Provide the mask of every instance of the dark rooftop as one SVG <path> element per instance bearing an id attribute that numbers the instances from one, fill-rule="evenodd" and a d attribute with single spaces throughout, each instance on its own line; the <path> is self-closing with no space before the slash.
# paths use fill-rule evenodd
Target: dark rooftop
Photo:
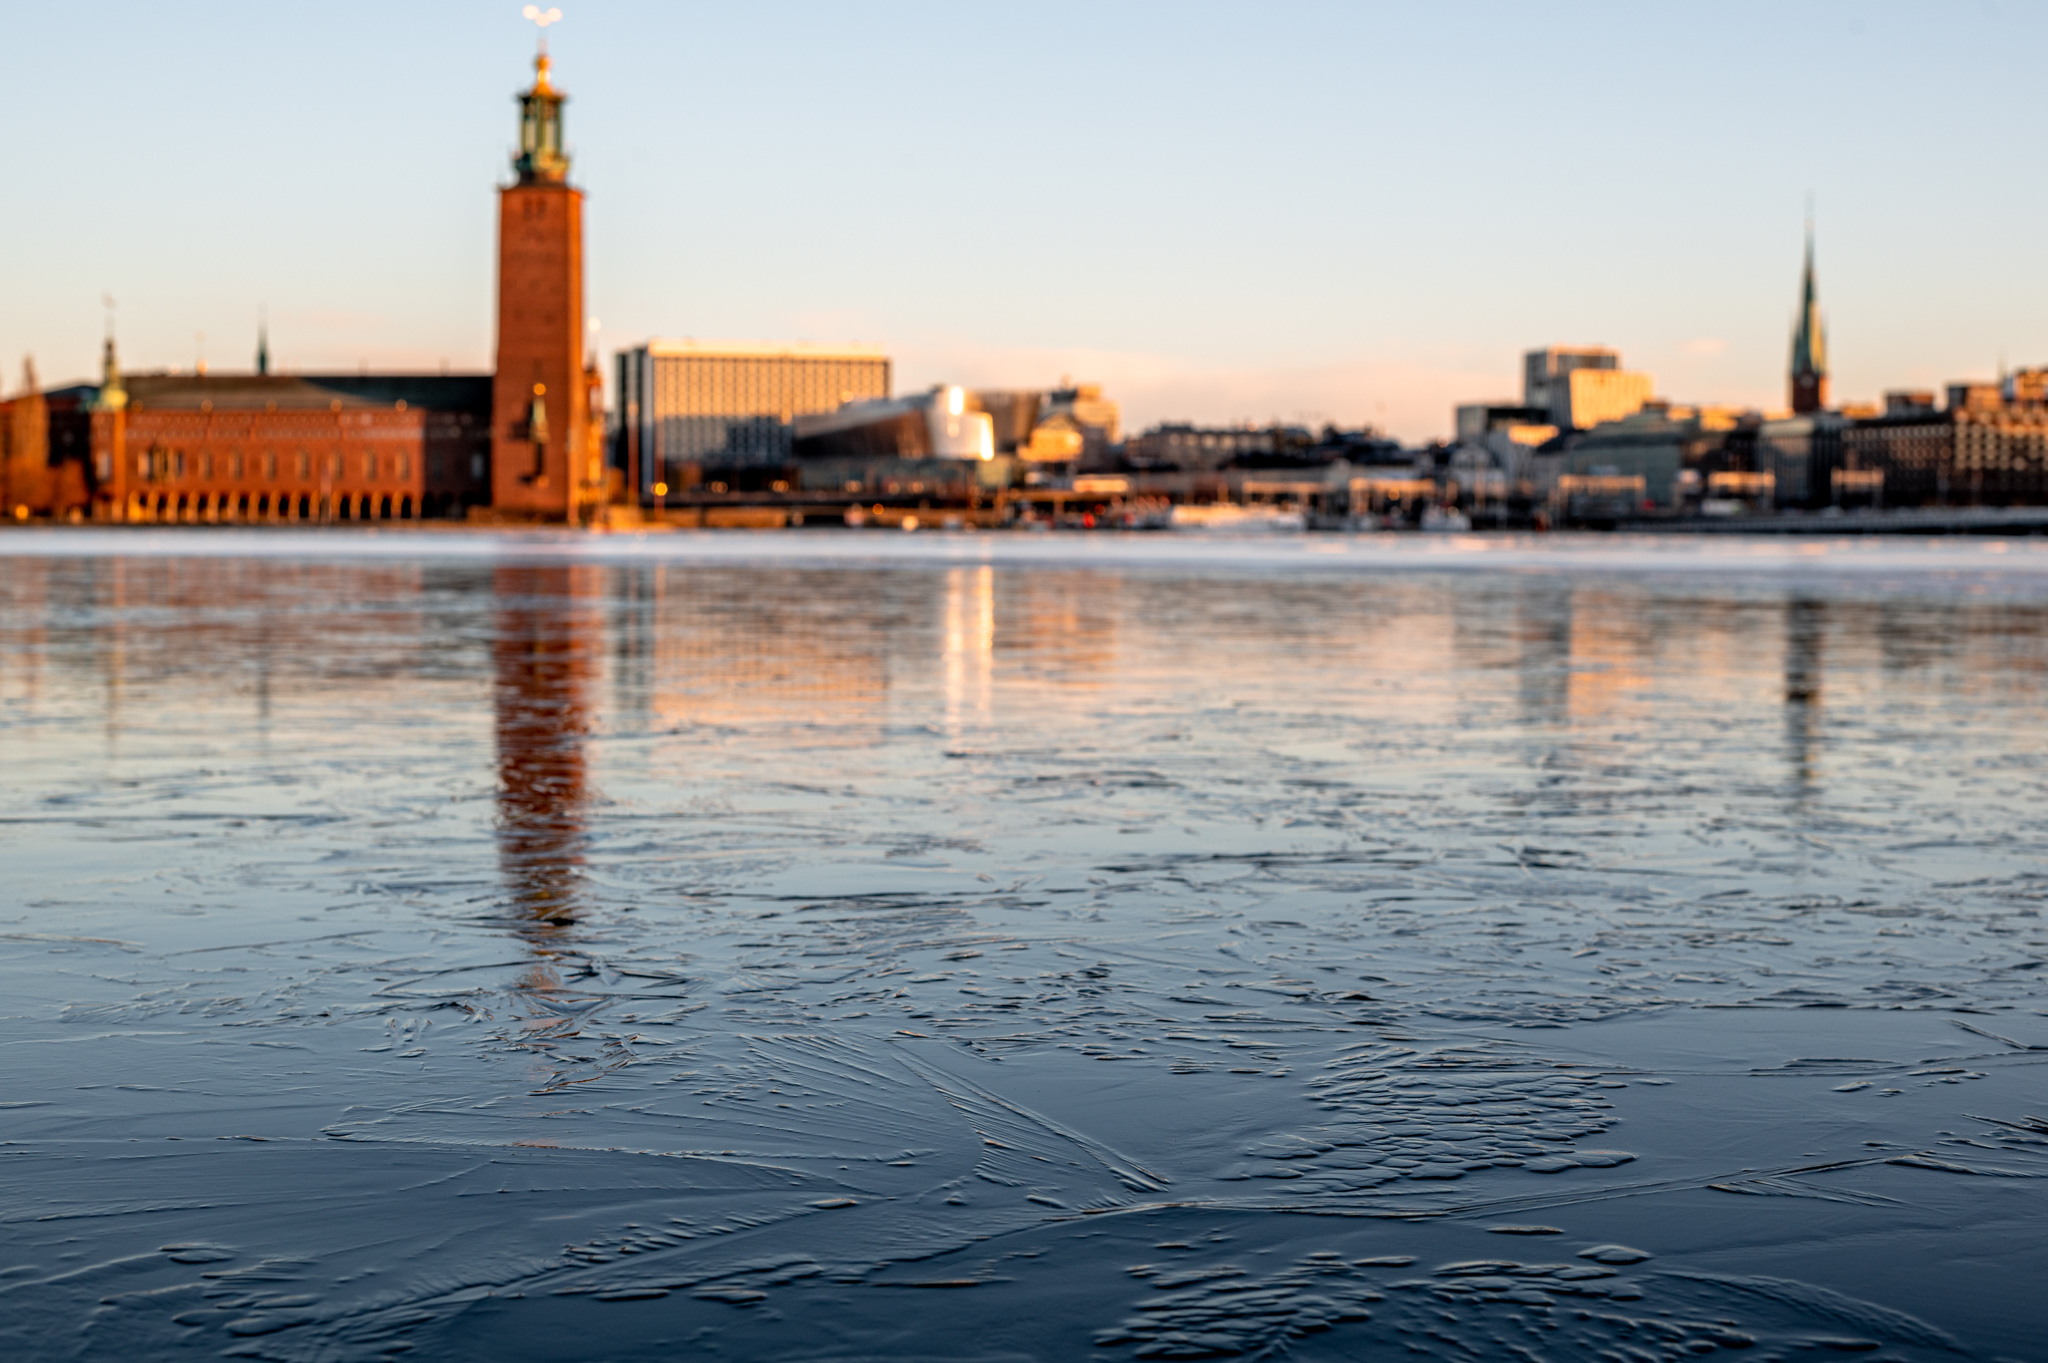
<path id="1" fill-rule="evenodd" d="M 216 410 L 298 410 L 329 410 L 337 400 L 344 409 L 389 408 L 401 400 L 414 409 L 490 413 L 492 376 L 488 374 L 441 374 L 267 375 L 228 373 L 203 375 L 137 374 L 123 378 L 131 409 L 198 410 L 205 401 Z"/>

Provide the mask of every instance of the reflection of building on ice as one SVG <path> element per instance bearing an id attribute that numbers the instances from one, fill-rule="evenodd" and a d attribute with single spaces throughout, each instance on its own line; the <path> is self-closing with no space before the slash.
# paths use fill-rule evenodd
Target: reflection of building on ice
<path id="1" fill-rule="evenodd" d="M 728 573 L 662 564 L 639 577 L 621 576 L 641 591 L 637 628 L 645 642 L 636 691 L 651 722 L 665 727 L 698 726 L 773 730 L 778 744 L 801 732 L 805 746 L 863 746 L 881 742 L 886 733 L 891 604 L 840 572 L 760 568 L 736 583 Z"/>
<path id="2" fill-rule="evenodd" d="M 590 686 L 597 671 L 602 632 L 600 570 L 589 566 L 507 566 L 495 569 L 494 708 L 499 781 L 497 799 L 499 864 L 515 912 L 520 918 L 558 927 L 571 923 L 577 908 L 586 834 L 587 761 L 584 745 L 589 726 Z"/>
<path id="3" fill-rule="evenodd" d="M 948 571 L 946 583 L 944 634 L 944 672 L 947 734 L 956 737 L 968 722 L 987 723 L 993 715 L 993 655 L 995 631 L 994 572 L 989 565 L 974 568 L 957 567 Z"/>

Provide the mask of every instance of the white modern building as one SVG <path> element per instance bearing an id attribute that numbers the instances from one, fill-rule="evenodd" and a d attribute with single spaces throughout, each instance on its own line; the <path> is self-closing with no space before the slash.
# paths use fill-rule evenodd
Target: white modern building
<path id="1" fill-rule="evenodd" d="M 995 457 L 994 423 L 989 413 L 980 409 L 968 390 L 956 385 L 943 385 L 921 394 L 852 402 L 830 412 L 806 415 L 794 422 L 795 457 L 803 459 L 923 459 L 992 461 Z"/>

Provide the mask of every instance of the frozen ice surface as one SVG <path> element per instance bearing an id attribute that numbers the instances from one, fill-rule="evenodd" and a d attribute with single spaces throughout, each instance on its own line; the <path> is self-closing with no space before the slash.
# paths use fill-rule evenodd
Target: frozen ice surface
<path id="1" fill-rule="evenodd" d="M 0 1357 L 31 1359 L 1158 1359 L 1240 1357 L 2040 1359 L 2048 1251 L 2048 925 L 2043 925 L 2048 551 L 2028 542 L 1264 539 L 861 534 L 571 536 L 193 532 L 9 532 L 0 562 Z"/>

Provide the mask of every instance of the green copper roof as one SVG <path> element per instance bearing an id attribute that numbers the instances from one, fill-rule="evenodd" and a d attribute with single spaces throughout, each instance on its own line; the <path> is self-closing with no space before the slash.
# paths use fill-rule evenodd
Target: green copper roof
<path id="1" fill-rule="evenodd" d="M 549 60 L 544 46 L 536 59 L 536 77 L 533 87 L 520 95 L 520 148 L 513 163 L 520 184 L 565 182 L 570 168 L 562 128 L 562 107 L 567 97 L 551 85 Z"/>

